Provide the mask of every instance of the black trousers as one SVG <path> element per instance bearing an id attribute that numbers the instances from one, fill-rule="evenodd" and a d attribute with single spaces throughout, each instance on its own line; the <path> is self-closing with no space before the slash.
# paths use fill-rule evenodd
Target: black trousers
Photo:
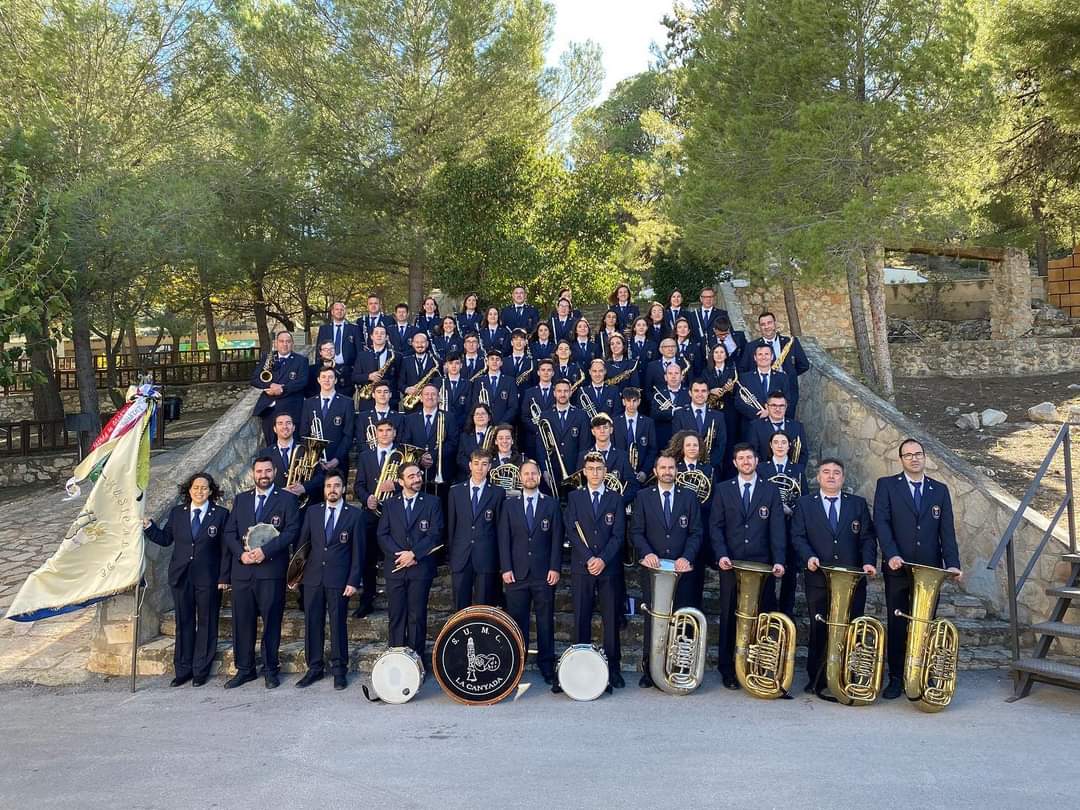
<path id="1" fill-rule="evenodd" d="M 345 674 L 348 664 L 348 647 L 347 624 L 348 600 L 343 594 L 344 587 L 334 588 L 318 586 L 306 586 L 304 591 L 305 651 L 308 671 L 324 672 L 325 623 L 329 616 L 331 647 L 330 666 L 334 675 Z"/>
<path id="2" fill-rule="evenodd" d="M 794 620 L 796 594 L 799 570 L 799 562 L 793 547 L 788 542 L 784 576 L 778 580 L 774 578 L 769 580 L 770 588 L 778 591 L 775 604 L 778 610 Z M 790 537 L 790 519 L 787 523 L 788 532 Z"/>
<path id="3" fill-rule="evenodd" d="M 720 570 L 719 574 L 718 655 L 718 670 L 726 678 L 733 678 L 735 674 L 734 663 L 734 647 L 736 631 L 737 579 L 735 570 L 725 571 Z M 776 609 L 776 595 L 774 579 L 771 575 L 764 581 L 759 599 L 758 612 L 770 612 Z"/>
<path id="4" fill-rule="evenodd" d="M 386 583 L 387 591 L 389 619 L 389 640 L 391 646 L 408 646 L 424 659 L 426 652 L 426 640 L 428 599 L 433 579 L 424 579 L 388 578 Z"/>
<path id="5" fill-rule="evenodd" d="M 255 641 L 257 629 L 257 619 L 261 617 L 263 622 L 261 653 L 263 671 L 276 674 L 279 670 L 279 651 L 286 590 L 285 579 L 253 579 L 233 582 L 233 641 L 235 666 L 239 674 L 255 674 Z"/>
<path id="6" fill-rule="evenodd" d="M 907 568 L 896 572 L 886 569 L 884 574 L 887 620 L 887 656 L 889 677 L 903 678 L 909 620 L 895 615 L 897 609 L 907 613 L 911 613 L 912 578 Z M 936 617 L 937 605 L 936 603 L 931 618 Z"/>
<path id="7" fill-rule="evenodd" d="M 807 672 L 809 680 L 816 681 L 821 686 L 825 686 L 825 677 L 824 666 L 826 658 L 826 644 L 828 636 L 828 626 L 822 622 L 816 621 L 815 616 L 819 614 L 826 619 L 829 615 L 830 593 L 824 573 L 805 571 L 804 576 L 804 587 L 810 621 L 807 657 Z M 852 597 L 848 620 L 853 616 L 862 616 L 865 612 L 867 585 L 865 576 L 857 585 Z"/>
<path id="8" fill-rule="evenodd" d="M 685 607 L 700 607 L 700 601 L 694 601 L 697 597 L 697 582 L 692 573 L 680 576 L 673 596 L 673 603 L 670 610 L 675 610 Z M 643 600 L 650 610 L 656 609 L 662 612 L 669 612 L 667 605 L 653 606 L 652 577 L 647 568 L 642 565 L 639 569 L 640 586 Z M 644 614 L 644 643 L 642 653 L 643 671 L 647 673 L 652 640 L 652 621 L 650 615 Z"/>
<path id="9" fill-rule="evenodd" d="M 475 571 L 471 561 L 459 572 L 452 572 L 452 584 L 455 610 L 461 610 L 473 605 L 479 605 L 498 606 L 500 576 L 496 573 L 479 573 Z"/>
<path id="10" fill-rule="evenodd" d="M 617 564 L 606 569 L 613 571 L 606 576 L 595 577 L 588 574 L 573 573 L 572 578 L 572 594 L 575 622 L 575 643 L 592 643 L 592 616 L 598 599 L 602 619 L 603 633 L 603 646 L 610 672 L 618 672 L 621 664 L 620 625 L 625 596 L 622 566 Z"/>
<path id="11" fill-rule="evenodd" d="M 201 678 L 208 677 L 216 653 L 221 593 L 215 585 L 205 586 L 195 586 L 186 574 L 179 584 L 171 587 L 174 604 L 176 629 L 176 640 L 174 648 L 174 674 L 179 677 L 191 675 Z"/>
<path id="12" fill-rule="evenodd" d="M 554 675 L 555 664 L 554 643 L 554 621 L 555 587 L 547 585 L 545 572 L 543 576 L 534 577 L 505 586 L 505 594 L 508 611 L 519 627 L 525 640 L 526 649 L 529 649 L 530 631 L 530 609 L 534 612 L 537 629 L 537 664 L 542 674 L 550 677 Z"/>
<path id="13" fill-rule="evenodd" d="M 377 590 L 377 577 L 378 567 L 382 561 L 383 555 L 377 540 L 377 520 L 369 520 L 365 535 L 365 551 L 361 585 L 360 600 L 360 605 L 369 605 L 373 604 Z"/>

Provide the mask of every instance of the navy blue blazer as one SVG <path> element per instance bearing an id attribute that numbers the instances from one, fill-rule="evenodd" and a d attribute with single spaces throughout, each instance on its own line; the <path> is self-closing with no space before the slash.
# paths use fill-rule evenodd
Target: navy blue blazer
<path id="1" fill-rule="evenodd" d="M 605 461 L 608 472 L 615 472 L 618 476 L 619 480 L 626 483 L 623 494 L 623 501 L 625 505 L 630 505 L 633 501 L 640 486 L 634 470 L 630 466 L 627 452 L 614 446 L 614 441 L 607 451 Z M 595 449 L 595 441 L 590 441 L 581 445 L 576 462 L 575 471 L 583 469 L 585 456 Z"/>
<path id="2" fill-rule="evenodd" d="M 398 397 L 404 397 L 407 389 L 415 385 L 434 368 L 437 368 L 438 364 L 435 358 L 429 351 L 422 355 L 411 354 L 402 358 L 398 374 Z M 438 385 L 441 373 L 437 370 L 428 381 Z"/>
<path id="3" fill-rule="evenodd" d="M 341 470 L 347 475 L 349 467 L 349 458 L 355 434 L 355 413 L 352 400 L 336 394 L 330 403 L 328 417 L 324 419 L 322 413 L 322 399 L 320 394 L 305 401 L 296 435 L 301 436 L 310 435 L 310 427 L 314 416 L 318 416 L 322 424 L 323 438 L 329 442 L 325 450 L 326 460 L 337 459 Z"/>
<path id="4" fill-rule="evenodd" d="M 771 458 L 772 452 L 769 446 L 769 441 L 776 429 L 769 419 L 756 419 L 750 423 L 745 440 L 757 449 L 759 459 Z M 788 435 L 790 443 L 789 456 L 793 451 L 797 438 L 800 443 L 800 462 L 804 463 L 809 457 L 810 451 L 805 431 L 801 422 L 786 417 L 782 428 Z"/>
<path id="5" fill-rule="evenodd" d="M 717 371 L 711 360 L 707 358 L 705 367 L 701 370 L 700 379 L 704 380 L 710 389 L 722 388 L 732 380 L 736 373 L 736 366 L 732 361 L 727 361 L 722 371 Z M 722 397 L 723 410 L 734 409 L 734 399 L 737 395 L 737 386 L 732 386 L 731 390 Z"/>
<path id="6" fill-rule="evenodd" d="M 460 333 L 456 332 L 448 337 L 438 334 L 433 337 L 431 341 L 431 350 L 443 363 L 451 352 L 463 353 L 463 338 Z"/>
<path id="7" fill-rule="evenodd" d="M 383 505 L 377 533 L 378 543 L 384 555 L 384 579 L 430 580 L 434 578 L 436 571 L 436 563 L 431 552 L 437 546 L 442 544 L 444 524 L 442 508 L 438 497 L 421 492 L 416 497 L 411 521 L 406 517 L 403 497 L 399 494 L 392 497 Z M 393 573 L 396 552 L 412 550 L 417 558 L 417 564 Z"/>
<path id="8" fill-rule="evenodd" d="M 573 340 L 574 328 L 577 322 L 580 318 L 580 314 L 576 310 L 564 321 L 560 320 L 558 316 L 553 313 L 549 319 L 553 335 L 556 342 L 564 339 L 569 340 Z"/>
<path id="9" fill-rule="evenodd" d="M 389 353 L 382 358 L 372 349 L 366 347 L 359 352 L 357 360 L 354 366 L 352 382 L 358 386 L 366 385 L 370 380 L 370 373 L 379 371 L 388 360 L 390 364 L 383 375 L 382 380 L 390 386 L 392 401 L 396 398 L 397 390 L 397 376 L 401 368 L 402 354 L 390 344 L 385 350 L 392 353 L 392 362 Z M 359 408 L 362 412 L 373 407 L 374 398 L 359 400 Z"/>
<path id="10" fill-rule="evenodd" d="M 645 368 L 643 383 L 643 399 L 647 399 L 651 403 L 652 392 L 654 387 L 664 390 L 666 389 L 664 358 L 658 356 L 655 360 L 651 361 Z M 689 366 L 685 360 L 677 355 L 672 360 L 679 365 L 680 369 L 686 371 Z M 684 373 L 683 378 L 684 384 L 688 375 Z"/>
<path id="11" fill-rule="evenodd" d="M 348 585 L 358 589 L 361 585 L 361 573 L 363 569 L 365 549 L 365 518 L 363 509 L 340 500 L 336 508 L 334 531 L 328 539 L 325 533 L 326 503 L 314 505 L 306 510 L 300 534 L 299 546 L 310 543 L 310 552 L 301 582 L 306 586 L 344 589 Z"/>
<path id="12" fill-rule="evenodd" d="M 637 305 L 629 301 L 626 305 L 614 304 L 609 306 L 608 311 L 616 312 L 618 325 L 620 329 L 625 330 L 629 329 L 634 321 L 639 317 L 640 311 Z"/>
<path id="13" fill-rule="evenodd" d="M 704 415 L 703 421 L 704 429 L 699 431 L 697 422 L 696 407 L 691 403 L 690 407 L 677 411 L 672 418 L 672 429 L 673 433 L 685 430 L 700 432 L 702 442 L 712 427 L 713 433 L 710 456 L 707 460 L 714 468 L 723 464 L 727 437 L 726 424 L 723 412 L 716 410 L 711 410 L 703 405 Z M 704 453 L 703 445 L 700 453 Z"/>
<path id="14" fill-rule="evenodd" d="M 520 414 L 522 427 L 527 434 L 535 436 L 537 431 L 536 426 L 531 417 L 532 410 L 531 404 L 535 402 L 538 406 L 541 414 L 554 406 L 554 385 L 550 384 L 546 393 L 538 385 L 528 388 L 522 395 L 520 402 Z"/>
<path id="15" fill-rule="evenodd" d="M 749 512 L 744 514 L 742 508 L 742 489 L 738 476 L 715 485 L 710 508 L 710 536 L 715 560 L 727 557 L 733 561 L 750 561 L 771 564 L 784 564 L 786 559 L 786 523 L 778 488 L 758 476 L 753 490 Z"/>
<path id="16" fill-rule="evenodd" d="M 660 357 L 659 353 L 658 344 L 650 338 L 646 338 L 643 344 L 639 346 L 635 337 L 630 337 L 627 342 L 627 350 L 630 357 L 636 360 L 640 360 L 638 372 L 640 378 L 648 364 Z"/>
<path id="17" fill-rule="evenodd" d="M 949 490 L 943 482 L 925 476 L 920 509 L 917 514 L 913 498 L 904 473 L 878 479 L 874 499 L 874 523 L 884 560 L 900 555 L 906 562 L 941 567 L 960 567 L 960 558 L 955 532 L 953 512 Z"/>
<path id="18" fill-rule="evenodd" d="M 290 493 L 275 487 L 264 505 L 259 521 L 255 517 L 256 494 L 254 489 L 237 494 L 224 529 L 224 542 L 231 559 L 231 577 L 233 583 L 258 579 L 285 579 L 291 546 L 295 545 L 300 529 L 300 516 L 297 498 Z M 257 522 L 266 523 L 275 527 L 279 532 L 278 536 L 262 547 L 265 558 L 261 564 L 245 564 L 239 559 L 244 552 L 243 539 L 248 529 Z"/>
<path id="19" fill-rule="evenodd" d="M 529 343 L 529 352 L 536 361 L 553 357 L 556 343 L 551 339 L 542 344 L 538 341 L 534 340 Z"/>
<path id="20" fill-rule="evenodd" d="M 506 490 L 486 482 L 481 494 L 478 513 L 473 516 L 471 500 L 471 480 L 451 486 L 447 502 L 447 525 L 448 561 L 452 571 L 460 572 L 471 562 L 476 573 L 488 574 L 500 571 L 497 531 L 500 512 L 504 505 Z"/>
<path id="21" fill-rule="evenodd" d="M 582 376 L 583 372 L 576 362 L 570 361 L 566 366 L 562 366 L 557 358 L 553 360 L 554 364 L 554 371 L 553 382 L 558 382 L 559 380 L 566 379 L 572 384 L 576 383 Z"/>
<path id="22" fill-rule="evenodd" d="M 469 383 L 481 368 L 486 369 L 486 360 L 483 354 L 479 353 L 473 358 L 468 358 L 463 352 L 462 357 L 462 367 L 461 376 Z"/>
<path id="23" fill-rule="evenodd" d="M 469 477 L 470 473 L 469 467 L 471 454 L 474 450 L 481 446 L 482 442 L 478 440 L 477 433 L 468 427 L 461 431 L 457 447 L 456 462 L 456 474 L 453 481 L 462 481 Z"/>
<path id="24" fill-rule="evenodd" d="M 277 445 L 273 444 L 259 450 L 255 457 L 265 456 L 270 458 L 274 464 L 275 475 L 273 484 L 276 488 L 284 489 L 287 479 L 288 469 Z M 321 468 L 317 468 L 311 478 L 303 484 L 305 493 L 310 498 L 321 500 L 323 488 L 322 472 Z M 301 451 L 301 446 L 294 435 L 293 444 L 289 452 L 289 458 L 290 464 L 294 453 Z"/>
<path id="25" fill-rule="evenodd" d="M 532 386 L 536 367 L 534 359 L 526 353 L 517 358 L 510 353 L 503 359 L 502 372 L 514 378 L 516 384 L 521 392 Z M 526 375 L 522 382 L 518 385 L 517 380 L 522 374 Z"/>
<path id="26" fill-rule="evenodd" d="M 513 377 L 506 373 L 500 373 L 496 387 L 492 390 L 490 382 L 490 376 L 487 372 L 471 384 L 470 396 L 468 409 L 471 413 L 479 402 L 479 393 L 482 388 L 487 388 L 494 425 L 506 422 L 512 424 L 517 421 L 519 410 L 519 395 L 516 383 Z"/>
<path id="27" fill-rule="evenodd" d="M 543 413 L 541 418 L 547 421 L 551 426 L 561 458 L 566 466 L 567 475 L 577 471 L 575 465 L 582 446 L 591 445 L 592 441 L 588 416 L 578 408 L 570 406 L 566 414 L 564 423 L 559 417 L 555 407 Z M 553 449 L 551 461 L 553 474 L 557 481 L 562 474 Z"/>
<path id="28" fill-rule="evenodd" d="M 396 321 L 392 321 L 386 328 L 387 330 L 388 339 L 390 343 L 398 353 L 404 356 L 408 356 L 413 355 L 412 338 L 423 331 L 412 324 L 399 325 Z"/>
<path id="29" fill-rule="evenodd" d="M 688 307 L 682 306 L 676 311 L 669 306 L 665 308 L 663 325 L 665 336 L 673 336 L 675 325 L 680 318 L 686 318 L 692 325 L 692 314 Z"/>
<path id="30" fill-rule="evenodd" d="M 673 408 L 661 408 L 655 400 L 656 389 L 652 388 L 643 393 L 643 397 L 648 396 L 651 409 L 651 415 L 656 427 L 657 439 L 661 447 L 666 446 L 674 433 L 673 425 L 675 416 L 680 410 L 692 406 L 688 391 L 684 388 L 680 389 L 673 397 L 669 390 L 664 385 L 659 388 L 661 396 L 673 403 Z"/>
<path id="31" fill-rule="evenodd" d="M 342 339 L 341 344 L 342 363 L 347 366 L 353 366 L 363 343 L 362 331 L 356 324 L 346 321 L 341 324 Z M 328 341 L 333 342 L 335 338 L 335 325 L 331 322 L 323 324 L 319 327 L 315 343 L 316 348 L 324 342 Z"/>
<path id="32" fill-rule="evenodd" d="M 726 310 L 714 307 L 707 314 L 700 306 L 686 313 L 690 322 L 693 331 L 699 342 L 704 343 L 709 336 L 713 335 L 713 325 L 718 318 L 722 315 L 728 315 Z"/>
<path id="33" fill-rule="evenodd" d="M 692 339 L 683 344 L 677 342 L 677 357 L 681 358 L 685 363 L 689 365 L 688 380 L 696 379 L 704 364 L 704 357 L 701 345 L 698 341 Z"/>
<path id="34" fill-rule="evenodd" d="M 570 338 L 571 357 L 574 363 L 587 373 L 590 362 L 595 358 L 601 357 L 597 352 L 597 348 L 590 337 L 583 346 L 577 337 Z"/>
<path id="35" fill-rule="evenodd" d="M 640 413 L 635 418 L 635 441 L 638 456 L 636 472 L 644 471 L 648 472 L 653 469 L 658 451 L 655 424 L 651 418 Z M 625 412 L 618 418 L 613 420 L 614 424 L 612 443 L 618 448 L 628 452 L 629 447 L 627 418 Z"/>
<path id="36" fill-rule="evenodd" d="M 481 325 L 484 319 L 484 314 L 477 309 L 471 313 L 461 312 L 457 313 L 456 318 L 458 326 L 458 330 L 463 336 L 473 332 L 478 333 Z"/>
<path id="37" fill-rule="evenodd" d="M 676 486 L 672 495 L 671 521 L 669 526 L 665 520 L 661 495 L 656 485 L 640 490 L 635 499 L 631 519 L 631 539 L 639 560 L 652 553 L 663 559 L 687 558 L 691 563 L 696 563 L 703 538 L 701 515 L 697 498 L 693 493 Z"/>
<path id="38" fill-rule="evenodd" d="M 353 366 L 335 363 L 334 368 L 337 373 L 337 380 L 335 384 L 336 391 L 343 396 L 352 397 L 354 389 L 352 380 L 354 373 Z M 313 396 L 319 392 L 320 388 L 317 376 L 324 366 L 320 364 L 311 363 L 308 369 L 308 378 L 304 393 L 306 398 Z"/>
<path id="39" fill-rule="evenodd" d="M 743 360 L 746 354 L 747 339 L 743 330 L 731 330 L 730 335 L 734 344 L 734 349 L 729 348 L 725 341 L 725 348 L 728 352 L 728 358 L 726 363 L 741 369 Z M 714 332 L 710 332 L 704 341 L 706 349 L 706 365 L 711 365 L 711 351 L 720 341 Z M 749 365 L 753 366 L 752 360 Z"/>
<path id="40" fill-rule="evenodd" d="M 569 492 L 564 513 L 564 535 L 571 548 L 571 572 L 576 575 L 588 575 L 587 562 L 593 557 L 599 557 L 606 565 L 601 577 L 622 576 L 621 558 L 625 536 L 625 508 L 621 496 L 606 488 L 600 499 L 599 517 L 594 517 L 590 493 L 587 488 L 580 488 Z M 584 544 L 576 528 L 580 524 L 585 540 Z"/>
<path id="41" fill-rule="evenodd" d="M 479 327 L 478 333 L 483 351 L 485 353 L 493 349 L 499 350 L 504 356 L 510 352 L 510 332 L 505 326 L 501 325 L 493 329 L 485 323 Z"/>
<path id="42" fill-rule="evenodd" d="M 371 343 L 371 333 L 376 326 L 383 325 L 388 331 L 394 323 L 393 317 L 386 313 L 380 313 L 373 317 L 366 313 L 356 319 L 356 324 L 360 330 L 364 344 L 370 347 Z"/>
<path id="43" fill-rule="evenodd" d="M 533 306 L 528 304 L 522 305 L 522 313 L 519 315 L 516 305 L 512 304 L 503 308 L 500 313 L 500 319 L 502 324 L 511 331 L 518 328 L 522 329 L 531 334 L 535 329 L 540 319 L 539 311 Z"/>
<path id="44" fill-rule="evenodd" d="M 608 385 L 601 386 L 598 393 L 591 382 L 586 382 L 576 390 L 573 401 L 584 410 L 582 396 L 587 395 L 592 401 L 597 412 L 607 413 L 613 419 L 622 413 L 623 409 L 621 395 L 616 387 Z"/>
<path id="45" fill-rule="evenodd" d="M 526 498 L 507 498 L 504 502 L 500 513 L 498 533 L 500 568 L 503 573 L 512 571 L 517 582 L 523 582 L 531 578 L 546 578 L 548 571 L 561 569 L 563 532 L 562 512 L 557 499 L 543 493 L 538 492 L 533 527 L 530 533 L 526 516 Z"/>
<path id="46" fill-rule="evenodd" d="M 790 458 L 784 469 L 784 474 L 797 480 L 799 484 L 802 495 L 805 496 L 809 491 L 807 478 L 805 473 L 806 469 L 806 465 L 802 463 L 791 463 Z M 779 473 L 770 455 L 766 457 L 768 460 L 760 461 L 757 468 L 757 474 L 761 477 L 767 480 Z"/>
<path id="47" fill-rule="evenodd" d="M 794 345 L 788 352 L 781 369 L 790 379 L 791 396 L 797 400 L 798 396 L 798 376 L 811 369 L 809 361 L 798 338 L 788 335 L 780 334 L 779 339 L 781 354 L 789 342 L 794 341 Z M 741 353 L 742 359 L 740 370 L 750 370 L 754 368 L 754 351 L 759 346 L 768 345 L 764 339 L 760 337 L 749 342 Z M 780 358 L 774 357 L 774 362 Z"/>
<path id="48" fill-rule="evenodd" d="M 438 468 L 437 440 L 438 424 L 438 416 L 441 415 L 444 421 L 444 435 L 442 447 L 442 474 L 444 482 L 451 482 L 455 475 L 455 466 L 457 450 L 460 434 L 456 428 L 455 418 L 451 415 L 437 410 L 431 423 L 431 430 L 428 432 L 426 419 L 422 407 L 405 416 L 401 442 L 422 448 L 431 453 L 433 464 L 426 472 L 425 480 L 434 481 Z"/>
<path id="49" fill-rule="evenodd" d="M 277 359 L 272 366 L 272 379 L 270 383 L 263 382 L 260 378 L 268 356 L 264 353 L 254 368 L 250 383 L 254 387 L 262 390 L 253 410 L 253 415 L 258 417 L 265 416 L 272 408 L 277 412 L 287 412 L 297 416 L 302 406 L 304 390 L 308 379 L 308 360 L 303 355 L 292 353 L 286 357 Z M 282 385 L 284 390 L 281 396 L 272 397 L 265 392 L 273 382 Z"/>
<path id="50" fill-rule="evenodd" d="M 440 377 L 440 384 L 446 391 L 446 400 L 449 412 L 456 430 L 460 431 L 463 427 L 468 415 L 468 405 L 471 394 L 471 387 L 467 378 L 462 373 L 456 382 L 445 376 Z"/>
<path id="51" fill-rule="evenodd" d="M 414 323 L 418 330 L 428 335 L 429 339 L 433 337 L 437 328 L 440 324 L 442 319 L 441 315 L 437 313 L 433 315 L 429 316 L 425 313 L 421 312 L 414 318 Z"/>
<path id="52" fill-rule="evenodd" d="M 635 387 L 640 388 L 640 376 L 639 371 L 644 364 L 632 358 L 617 361 L 609 359 L 606 364 L 606 377 L 610 384 L 617 388 L 621 395 L 622 390 L 627 387 Z M 610 379 L 628 371 L 632 372 L 627 377 L 618 383 L 612 383 Z"/>
<path id="53" fill-rule="evenodd" d="M 384 418 L 388 420 L 393 424 L 395 431 L 395 441 L 401 441 L 405 415 L 397 411 L 387 411 L 382 414 L 375 409 L 361 411 L 357 414 L 354 421 L 355 427 L 355 443 L 358 454 L 370 449 L 367 439 L 369 425 L 375 425 Z"/>
<path id="54" fill-rule="evenodd" d="M 216 588 L 218 583 L 228 583 L 230 570 L 228 554 L 223 552 L 223 540 L 224 528 L 229 516 L 229 510 L 213 502 L 204 505 L 204 514 L 197 537 L 191 538 L 190 507 L 186 505 L 177 505 L 171 509 L 164 527 L 160 528 L 153 522 L 144 532 L 147 539 L 162 547 L 174 546 L 168 570 L 169 586 L 178 587 L 186 574 L 194 586 L 202 588 Z"/>
<path id="55" fill-rule="evenodd" d="M 804 569 L 810 557 L 817 557 L 822 565 L 860 568 L 864 565 L 877 565 L 877 547 L 874 528 L 867 502 L 859 496 L 841 491 L 840 500 L 836 505 L 838 509 L 838 528 L 835 534 L 830 526 L 827 513 L 818 494 L 805 494 L 796 502 L 791 521 L 791 539 L 800 563 Z"/>
<path id="56" fill-rule="evenodd" d="M 374 494 L 381 470 L 378 450 L 367 450 L 366 445 L 364 450 L 358 454 L 356 476 L 354 487 L 354 494 L 359 505 L 366 509 L 368 496 Z M 395 478 L 395 491 L 401 491 Z M 400 444 L 396 443 L 389 449 L 399 448 Z"/>
<path id="57" fill-rule="evenodd" d="M 774 391 L 782 391 L 788 399 L 790 410 L 791 398 L 790 382 L 787 375 L 782 372 L 769 372 L 767 386 L 763 386 L 760 377 L 757 373 L 756 369 L 739 373 L 739 384 L 747 389 L 758 401 L 764 408 L 767 404 L 768 395 Z M 750 406 L 743 402 L 737 391 L 734 400 L 737 409 L 743 417 L 746 424 L 744 431 L 745 438 L 749 438 L 749 428 L 753 421 L 758 419 L 757 412 Z"/>

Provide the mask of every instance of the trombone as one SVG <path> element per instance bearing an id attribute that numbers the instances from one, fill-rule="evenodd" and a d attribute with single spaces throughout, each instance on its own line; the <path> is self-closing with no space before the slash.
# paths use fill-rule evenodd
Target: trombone
<path id="1" fill-rule="evenodd" d="M 434 480 L 435 485 L 440 485 L 444 482 L 442 470 L 443 462 L 443 448 L 445 437 L 445 411 L 439 410 L 436 415 L 436 439 L 435 446 L 437 454 L 436 469 Z M 445 388 L 440 391 L 440 400 L 442 396 Z"/>
<path id="2" fill-rule="evenodd" d="M 552 449 L 558 450 L 550 424 L 542 419 L 542 411 L 539 405 L 535 400 L 530 400 L 530 417 L 536 428 L 541 440 L 545 454 L 547 463 L 543 470 L 543 476 L 548 485 L 552 495 L 557 497 L 558 489 L 551 470 L 552 460 Z M 545 434 L 542 428 L 541 422 L 547 425 L 549 433 Z"/>

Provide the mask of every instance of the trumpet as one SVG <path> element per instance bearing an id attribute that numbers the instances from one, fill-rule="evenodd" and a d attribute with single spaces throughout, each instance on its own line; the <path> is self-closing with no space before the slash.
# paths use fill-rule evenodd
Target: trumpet
<path id="1" fill-rule="evenodd" d="M 585 390 L 581 390 L 579 397 L 579 402 L 582 408 L 591 419 L 596 417 L 598 413 L 596 406 Z"/>
<path id="2" fill-rule="evenodd" d="M 861 616 L 848 620 L 851 602 L 856 586 L 865 574 L 861 571 L 838 566 L 830 567 L 822 566 L 828 585 L 830 598 L 828 618 L 816 613 L 814 620 L 826 624 L 828 629 L 826 677 L 829 690 L 836 701 L 846 705 L 866 705 L 875 701 L 881 692 L 885 651 L 885 629 L 880 621 L 873 617 Z"/>
<path id="3" fill-rule="evenodd" d="M 656 386 L 654 386 L 653 400 L 661 412 L 670 411 L 673 413 L 683 408 L 680 406 L 676 406 L 671 398 L 667 396 Z"/>
<path id="4" fill-rule="evenodd" d="M 733 367 L 734 377 L 722 386 L 721 385 L 718 393 L 710 392 L 707 401 L 707 407 L 711 409 L 720 410 L 724 408 L 724 397 L 731 392 L 738 383 L 738 369 Z"/>
<path id="5" fill-rule="evenodd" d="M 764 410 L 764 407 L 752 392 L 747 389 L 741 382 L 737 384 L 739 389 L 738 394 L 741 401 L 748 406 L 752 408 L 757 412 Z"/>
<path id="6" fill-rule="evenodd" d="M 387 359 L 378 370 L 380 381 L 384 379 L 386 373 L 396 358 L 396 356 L 388 344 L 386 348 L 387 354 Z M 370 399 L 373 395 L 373 390 L 376 383 L 369 382 L 359 388 L 356 395 L 360 399 Z"/>
<path id="7" fill-rule="evenodd" d="M 762 563 L 739 561 L 734 563 L 737 580 L 735 659 L 736 678 L 741 686 L 752 696 L 765 699 L 777 699 L 789 692 L 794 676 L 796 629 L 791 619 L 779 611 L 757 613 L 764 579 L 772 574 L 772 567 Z"/>
<path id="8" fill-rule="evenodd" d="M 710 421 L 710 423 L 703 441 L 704 447 L 704 458 L 709 461 L 712 457 L 712 449 L 715 438 L 715 421 Z"/>
<path id="9" fill-rule="evenodd" d="M 438 371 L 438 367 L 437 363 L 433 363 L 432 368 L 427 371 L 413 386 L 415 390 L 412 395 L 405 395 L 401 400 L 401 410 L 406 411 L 411 410 L 419 404 L 421 397 L 421 391 Z"/>
<path id="10" fill-rule="evenodd" d="M 278 356 L 276 350 L 272 350 L 267 356 L 259 376 L 260 381 L 267 384 L 271 383 L 273 378 L 273 365 L 277 362 Z"/>
<path id="11" fill-rule="evenodd" d="M 369 449 L 373 451 L 376 449 L 377 443 L 376 430 L 373 422 L 369 422 L 365 431 L 365 436 Z"/>

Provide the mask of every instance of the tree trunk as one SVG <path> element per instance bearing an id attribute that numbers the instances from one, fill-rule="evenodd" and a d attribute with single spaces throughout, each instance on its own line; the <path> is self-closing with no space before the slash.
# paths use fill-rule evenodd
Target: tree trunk
<path id="1" fill-rule="evenodd" d="M 802 336 L 802 330 L 792 276 L 788 272 L 784 272 L 781 276 L 784 299 L 790 333 L 795 336 Z"/>
<path id="2" fill-rule="evenodd" d="M 43 312 L 39 320 L 40 332 L 32 335 L 27 335 L 27 350 L 32 370 L 36 379 L 31 385 L 33 418 L 37 420 L 58 420 L 64 418 L 64 407 L 52 361 L 51 347 L 49 343 L 49 321 L 47 313 Z"/>
<path id="3" fill-rule="evenodd" d="M 850 304 L 853 333 L 858 353 L 860 370 L 866 379 L 873 385 L 877 379 L 873 361 L 865 312 L 862 302 L 862 272 L 863 262 L 861 252 L 852 250 L 848 253 L 846 264 L 846 275 Z"/>
<path id="4" fill-rule="evenodd" d="M 408 279 L 408 301 L 412 312 L 419 312 L 425 292 L 424 281 L 424 258 L 419 238 L 418 236 L 409 262 Z"/>
<path id="5" fill-rule="evenodd" d="M 1030 206 L 1033 220 L 1037 228 L 1036 249 L 1037 272 L 1040 277 L 1048 277 L 1048 265 L 1049 241 L 1042 201 L 1036 198 L 1032 200 Z"/>
<path id="6" fill-rule="evenodd" d="M 140 369 L 145 366 L 141 361 L 141 354 L 138 342 L 138 335 L 136 321 L 133 319 L 129 326 L 127 331 L 129 360 L 129 364 Z"/>
<path id="7" fill-rule="evenodd" d="M 118 356 L 122 349 L 125 330 L 124 326 L 120 325 L 118 334 L 114 343 L 111 339 L 111 334 L 107 333 L 103 341 L 105 347 L 106 359 L 106 387 L 110 392 L 119 386 L 117 367 L 118 363 Z"/>
<path id="8" fill-rule="evenodd" d="M 265 352 L 272 350 L 272 340 L 267 319 L 267 307 L 263 282 L 265 277 L 265 268 L 257 264 L 253 268 L 251 279 L 251 287 L 253 299 L 253 308 L 259 342 L 260 351 Z"/>
<path id="9" fill-rule="evenodd" d="M 876 372 L 878 393 L 885 398 L 890 400 L 894 399 L 894 387 L 888 338 L 886 305 L 884 289 L 884 247 L 879 243 L 864 252 L 865 259 L 868 299 L 873 329 L 872 340 Z"/>
<path id="10" fill-rule="evenodd" d="M 72 338 L 74 346 L 76 365 L 76 378 L 78 386 L 80 408 L 81 412 L 92 416 L 97 425 L 90 428 L 95 437 L 100 428 L 100 413 L 97 390 L 97 382 L 95 366 L 91 345 L 89 314 L 87 307 L 87 299 L 81 285 L 77 285 L 72 294 L 68 296 L 72 322 Z M 80 268 L 80 274 L 85 274 L 85 268 Z"/>
<path id="11" fill-rule="evenodd" d="M 202 309 L 207 337 L 209 357 L 211 365 L 211 376 L 215 381 L 220 380 L 220 371 L 221 353 L 218 345 L 215 318 L 211 298 L 202 272 L 200 269 L 200 280 L 202 288 Z"/>

